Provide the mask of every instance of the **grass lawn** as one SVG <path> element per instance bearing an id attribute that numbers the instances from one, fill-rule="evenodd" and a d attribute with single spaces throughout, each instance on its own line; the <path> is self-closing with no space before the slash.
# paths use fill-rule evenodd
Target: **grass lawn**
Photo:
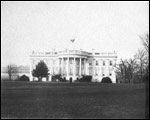
<path id="1" fill-rule="evenodd" d="M 91 83 L 71 83 L 73 84 L 65 83 L 60 83 L 38 82 L 15 82 L 1 82 L 1 117 L 4 118 L 145 118 L 145 84 L 113 84 Z"/>

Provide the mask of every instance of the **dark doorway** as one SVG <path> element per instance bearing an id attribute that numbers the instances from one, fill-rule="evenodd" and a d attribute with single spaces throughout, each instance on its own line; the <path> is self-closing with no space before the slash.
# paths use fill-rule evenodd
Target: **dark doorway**
<path id="1" fill-rule="evenodd" d="M 70 82 L 71 84 L 72 82 L 72 78 L 71 76 L 69 80 Z"/>
<path id="2" fill-rule="evenodd" d="M 112 83 L 111 79 L 109 77 L 106 77 L 102 78 L 101 84 L 102 83 Z"/>

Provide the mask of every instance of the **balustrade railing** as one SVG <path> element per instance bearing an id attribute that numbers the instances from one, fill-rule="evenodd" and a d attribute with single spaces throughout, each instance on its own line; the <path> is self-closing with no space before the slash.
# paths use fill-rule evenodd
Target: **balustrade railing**
<path id="1" fill-rule="evenodd" d="M 93 53 L 77 50 L 65 50 L 65 51 L 51 52 L 33 52 L 29 55 L 34 56 L 54 56 L 66 54 L 73 54 L 80 55 L 93 56 L 91 55 L 98 56 L 116 56 L 118 55 L 114 52 L 110 52 L 106 53 L 107 52 L 100 52 L 102 53 L 98 52 Z"/>

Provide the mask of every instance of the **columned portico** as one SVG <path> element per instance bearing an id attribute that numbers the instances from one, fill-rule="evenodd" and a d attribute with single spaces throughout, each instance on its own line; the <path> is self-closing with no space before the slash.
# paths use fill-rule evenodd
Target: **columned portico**
<path id="1" fill-rule="evenodd" d="M 86 70 L 84 69 L 88 68 L 86 66 L 86 58 L 79 57 L 75 57 L 69 56 L 70 57 L 64 56 L 66 57 L 59 58 L 61 62 L 59 63 L 62 63 L 58 65 L 61 67 L 61 71 L 60 73 L 64 78 L 65 76 L 68 81 L 70 77 L 72 77 L 74 81 L 75 79 L 76 81 L 77 76 L 79 79 L 82 75 L 86 75 Z M 78 65 L 77 63 L 79 63 L 79 65 Z M 79 68 L 77 67 L 79 66 Z"/>

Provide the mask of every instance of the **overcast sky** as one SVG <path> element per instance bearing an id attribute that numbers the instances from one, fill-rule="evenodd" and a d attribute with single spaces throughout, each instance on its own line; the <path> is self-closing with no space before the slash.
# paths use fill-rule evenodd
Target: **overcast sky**
<path id="1" fill-rule="evenodd" d="M 67 48 L 72 48 L 70 40 L 75 38 L 75 48 L 90 51 L 94 48 L 96 52 L 97 51 L 104 52 L 102 51 L 110 52 L 117 51 L 118 59 L 123 58 L 128 58 L 132 57 L 136 53 L 138 49 L 142 47 L 141 42 L 138 35 L 144 34 L 149 31 L 149 2 L 41 2 L 43 1 L 35 2 L 31 2 L 27 1 L 21 2 L 8 2 L 2 1 L 1 4 L 1 65 L 4 66 L 10 63 L 14 63 L 18 65 L 29 65 L 29 52 L 34 51 L 50 51 L 54 48 L 57 50 L 61 50 Z"/>

